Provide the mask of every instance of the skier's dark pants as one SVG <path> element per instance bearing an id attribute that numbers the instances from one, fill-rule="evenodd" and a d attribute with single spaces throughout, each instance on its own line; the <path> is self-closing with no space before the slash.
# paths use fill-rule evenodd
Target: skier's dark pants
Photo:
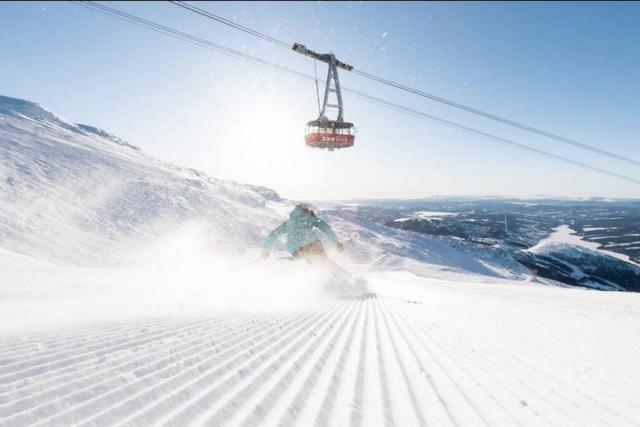
<path id="1" fill-rule="evenodd" d="M 326 261 L 327 259 L 322 243 L 318 240 L 301 247 L 291 254 L 296 258 L 303 259 L 311 263 L 321 261 Z"/>

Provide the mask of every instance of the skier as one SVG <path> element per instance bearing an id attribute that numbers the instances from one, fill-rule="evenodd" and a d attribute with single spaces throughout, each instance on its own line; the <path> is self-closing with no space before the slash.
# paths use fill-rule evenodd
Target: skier
<path id="1" fill-rule="evenodd" d="M 287 249 L 295 258 L 303 259 L 312 264 L 320 264 L 329 271 L 330 276 L 325 284 L 325 290 L 341 299 L 367 298 L 374 295 L 367 290 L 367 282 L 363 279 L 355 277 L 332 261 L 327 257 L 323 246 L 312 229 L 317 228 L 324 232 L 330 240 L 334 243 L 337 250 L 342 251 L 344 247 L 328 224 L 324 221 L 318 218 L 314 210 L 305 204 L 297 204 L 290 214 L 289 218 L 269 234 L 263 246 L 262 258 L 267 258 L 277 239 L 283 234 L 287 233 Z"/>
<path id="2" fill-rule="evenodd" d="M 262 257 L 267 258 L 277 239 L 283 234 L 287 233 L 287 250 L 296 258 L 304 259 L 311 263 L 322 262 L 328 262 L 324 247 L 312 229 L 317 228 L 324 232 L 329 239 L 334 243 L 337 250 L 341 251 L 344 249 L 344 245 L 338 241 L 337 237 L 329 225 L 318 217 L 312 208 L 305 204 L 301 203 L 295 206 L 288 219 L 270 233 L 265 242 L 263 248 Z"/>

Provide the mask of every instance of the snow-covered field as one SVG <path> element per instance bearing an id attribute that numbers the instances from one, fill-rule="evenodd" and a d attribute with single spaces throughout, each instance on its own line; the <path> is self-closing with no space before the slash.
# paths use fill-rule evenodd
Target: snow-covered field
<path id="1" fill-rule="evenodd" d="M 436 219 L 448 216 L 455 216 L 458 214 L 453 212 L 431 211 L 417 211 L 419 212 L 414 212 L 408 217 L 395 219 L 395 222 L 402 222 L 407 221 L 413 219 L 425 219 L 427 220 L 432 219 Z"/>
<path id="2" fill-rule="evenodd" d="M 71 123 L 31 103 L 0 96 L 0 426 L 139 425 L 403 425 L 638 425 L 640 414 L 640 341 L 640 294 L 599 292 L 543 284 L 490 253 L 467 253 L 441 239 L 390 228 L 364 220 L 348 209 L 326 216 L 343 240 L 356 231 L 361 237 L 342 254 L 329 253 L 340 266 L 366 281 L 374 296 L 357 299 L 337 299 L 326 289 L 336 284 L 333 272 L 290 260 L 277 253 L 269 260 L 256 262 L 261 239 L 293 206 L 265 188 L 215 180 L 199 172 L 163 163 L 100 129 Z"/>
<path id="3" fill-rule="evenodd" d="M 602 254 L 616 258 L 632 264 L 637 264 L 626 255 L 604 249 L 599 249 L 601 245 L 597 243 L 586 241 L 576 234 L 574 230 L 569 225 L 563 225 L 556 228 L 550 236 L 542 240 L 529 250 L 535 252 L 544 250 L 545 246 L 550 245 L 570 245 L 584 248 L 602 253 Z"/>

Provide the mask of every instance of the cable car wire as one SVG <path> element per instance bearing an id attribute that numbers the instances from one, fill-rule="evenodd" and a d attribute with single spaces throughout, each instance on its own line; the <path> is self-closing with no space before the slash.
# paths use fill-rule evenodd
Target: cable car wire
<path id="1" fill-rule="evenodd" d="M 315 83 L 317 98 L 318 110 L 318 114 L 321 114 L 320 98 L 319 91 L 319 86 L 317 72 L 316 60 L 314 58 L 314 75 Z"/>
<path id="2" fill-rule="evenodd" d="M 547 131 L 476 108 L 417 89 L 408 86 L 355 68 L 351 72 L 358 75 L 401 90 L 407 92 L 474 114 L 526 131 L 573 146 L 637 166 L 640 166 L 640 161 L 629 157 L 625 156 L 568 138 Z M 287 49 L 291 49 L 291 45 L 245 26 L 236 23 L 220 16 L 181 1 L 170 1 L 170 3 L 211 19 L 223 24 L 260 38 Z"/>
<path id="3" fill-rule="evenodd" d="M 169 1 L 170 3 L 211 19 L 223 24 L 252 35 L 287 49 L 291 49 L 291 44 L 282 41 L 270 36 L 234 22 L 200 8 L 191 5 L 182 1 Z"/>
<path id="4" fill-rule="evenodd" d="M 312 76 L 307 74 L 249 54 L 226 47 L 210 41 L 154 22 L 95 2 L 81 1 L 70 1 L 70 2 L 127 22 L 150 29 L 157 32 L 212 50 L 284 73 L 305 80 L 313 82 L 318 81 Z M 629 176 L 584 163 L 507 139 L 426 113 L 361 92 L 343 87 L 342 90 L 347 94 L 392 110 L 430 121 L 506 145 L 577 166 L 612 177 L 622 179 L 633 183 L 640 184 L 640 180 Z"/>
<path id="5" fill-rule="evenodd" d="M 355 69 L 352 72 L 359 75 L 399 89 L 408 92 L 457 108 L 487 118 L 542 136 L 567 144 L 602 155 L 632 164 L 636 166 L 640 166 L 640 161 L 606 150 L 549 132 L 506 118 L 472 107 L 416 89 Z"/>
<path id="6" fill-rule="evenodd" d="M 434 122 L 466 133 L 475 135 L 491 141 L 510 146 L 517 149 L 534 153 L 553 159 L 569 163 L 596 172 L 628 181 L 633 183 L 640 184 L 640 179 L 637 179 L 578 161 L 508 139 L 473 128 L 401 105 L 351 89 L 343 88 L 344 92 L 351 95 L 391 109 L 411 115 L 415 117 Z"/>
<path id="7" fill-rule="evenodd" d="M 72 1 L 69 2 L 124 21 L 156 31 L 174 38 L 183 40 L 188 42 L 226 55 L 271 68 L 277 71 L 284 72 L 305 80 L 313 79 L 313 77 L 301 72 L 260 58 L 210 41 L 154 22 L 92 1 Z"/>

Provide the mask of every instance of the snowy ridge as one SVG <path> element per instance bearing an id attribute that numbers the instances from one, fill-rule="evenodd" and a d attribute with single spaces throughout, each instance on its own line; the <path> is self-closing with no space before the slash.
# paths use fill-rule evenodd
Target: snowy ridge
<path id="1" fill-rule="evenodd" d="M 139 150 L 139 147 L 132 145 L 118 137 L 103 130 L 92 126 L 80 124 L 75 124 L 79 129 L 88 134 L 92 134 L 102 139 L 109 140 L 117 144 L 121 145 L 126 146 L 135 150 Z"/>
<path id="2" fill-rule="evenodd" d="M 0 94 L 0 114 L 30 121 L 37 124 L 63 128 L 72 131 L 96 136 L 103 140 L 105 140 L 137 150 L 139 150 L 139 148 L 124 141 L 120 138 L 101 129 L 87 125 L 73 123 L 44 108 L 38 104 L 30 101 L 2 96 Z"/>
<path id="3" fill-rule="evenodd" d="M 0 96 L 0 113 L 4 115 L 25 119 L 40 124 L 47 124 L 51 126 L 57 126 L 73 130 L 77 128 L 77 126 L 52 112 L 42 107 L 38 104 L 30 101 L 2 96 Z"/>

